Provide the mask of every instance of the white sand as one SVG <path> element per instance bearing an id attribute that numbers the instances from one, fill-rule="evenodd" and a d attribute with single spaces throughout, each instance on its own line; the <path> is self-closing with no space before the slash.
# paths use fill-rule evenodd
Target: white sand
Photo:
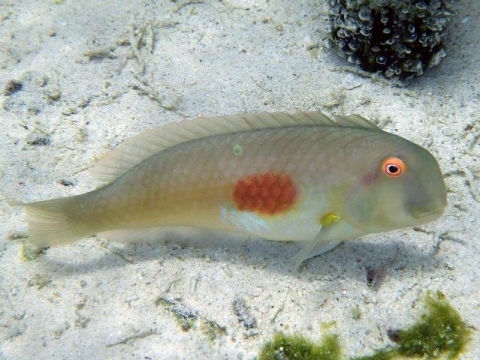
<path id="1" fill-rule="evenodd" d="M 442 64 L 402 89 L 342 70 L 343 62 L 323 46 L 328 24 L 323 1 L 255 0 L 207 1 L 106 1 L 0 0 L 0 86 L 2 90 L 13 80 L 23 83 L 22 89 L 10 96 L 0 95 L 0 197 L 0 359 L 254 359 L 261 347 L 275 332 L 300 333 L 316 341 L 325 335 L 322 324 L 336 321 L 328 330 L 339 335 L 346 357 L 371 354 L 372 350 L 392 344 L 385 331 L 411 325 L 423 310 L 420 301 L 428 290 L 441 290 L 470 326 L 480 329 L 480 226 L 479 146 L 480 120 L 480 5 L 478 0 L 464 0 L 452 22 L 447 55 Z M 287 260 L 298 249 L 295 245 L 255 240 L 237 249 L 198 249 L 156 245 L 122 245 L 91 238 L 69 246 L 51 249 L 35 261 L 25 262 L 19 258 L 20 240 L 10 240 L 28 232 L 21 208 L 8 207 L 6 199 L 33 201 L 84 193 L 98 186 L 85 171 L 96 159 L 128 137 L 151 127 L 186 117 L 266 111 L 293 112 L 297 110 L 321 110 L 329 114 L 358 113 L 429 149 L 441 163 L 449 193 L 449 206 L 443 218 L 416 231 L 410 229 L 374 235 L 346 243 L 329 253 L 311 260 L 300 274 L 288 271 Z M 200 317 L 192 329 L 184 332 L 159 298 L 177 301 Z M 388 275 L 376 291 L 368 286 L 365 275 L 367 267 L 387 269 Z M 463 359 L 480 359 L 480 341 L 476 332 Z M 212 342 L 206 335 L 208 319 L 227 329 Z M 232 304 L 242 298 L 247 307 L 246 323 L 240 322 Z M 352 310 L 358 305 L 362 319 L 354 320 Z M 255 318 L 257 327 L 246 329 L 246 325 Z"/>

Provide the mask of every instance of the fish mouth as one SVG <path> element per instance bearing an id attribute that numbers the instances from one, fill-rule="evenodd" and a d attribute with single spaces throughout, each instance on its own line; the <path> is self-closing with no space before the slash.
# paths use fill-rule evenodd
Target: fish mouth
<path id="1" fill-rule="evenodd" d="M 433 221 L 434 220 L 438 218 L 443 214 L 445 210 L 445 206 L 442 205 L 434 208 L 426 209 L 418 209 L 413 211 L 412 214 L 415 218 L 423 222 Z"/>

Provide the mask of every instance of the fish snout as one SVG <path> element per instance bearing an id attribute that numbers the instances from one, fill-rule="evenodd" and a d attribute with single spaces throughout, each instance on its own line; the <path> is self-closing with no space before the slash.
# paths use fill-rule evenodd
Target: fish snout
<path id="1" fill-rule="evenodd" d="M 437 219 L 443 214 L 447 205 L 447 191 L 440 171 L 437 166 L 437 171 L 430 171 L 432 176 L 427 177 L 421 181 L 415 182 L 411 188 L 410 196 L 408 200 L 407 206 L 410 210 L 410 214 L 420 223 L 426 223 Z"/>
<path id="2" fill-rule="evenodd" d="M 411 214 L 422 223 L 432 221 L 438 219 L 444 212 L 447 204 L 446 197 L 445 198 L 441 198 L 434 201 L 427 206 L 416 207 L 412 209 Z"/>

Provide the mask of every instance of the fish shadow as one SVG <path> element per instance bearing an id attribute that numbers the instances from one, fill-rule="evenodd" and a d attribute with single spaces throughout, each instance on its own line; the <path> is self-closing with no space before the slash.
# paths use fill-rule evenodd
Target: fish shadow
<path id="1" fill-rule="evenodd" d="M 387 275 L 394 278 L 410 274 L 414 275 L 419 271 L 433 271 L 444 264 L 442 257 L 436 255 L 434 249 L 426 251 L 416 245 L 413 240 L 387 240 L 370 236 L 361 239 L 346 241 L 331 251 L 308 260 L 297 270 L 289 260 L 302 247 L 298 243 L 280 242 L 254 239 L 220 248 L 199 248 L 168 244 L 122 244 L 97 240 L 91 240 L 58 250 L 54 248 L 47 250 L 48 255 L 38 260 L 45 271 L 60 277 L 65 277 L 102 270 L 125 267 L 131 264 L 153 261 L 157 261 L 159 268 L 180 261 L 185 262 L 202 259 L 206 265 L 213 263 L 221 263 L 258 268 L 260 270 L 308 281 L 313 277 L 344 277 L 367 283 L 373 287 Z M 99 252 L 99 246 L 103 251 Z M 71 252 L 75 247 L 75 253 Z"/>

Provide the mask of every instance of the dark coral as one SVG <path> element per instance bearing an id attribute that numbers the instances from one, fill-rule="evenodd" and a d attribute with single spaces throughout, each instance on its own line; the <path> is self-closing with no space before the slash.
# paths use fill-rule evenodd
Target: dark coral
<path id="1" fill-rule="evenodd" d="M 339 55 L 366 71 L 375 73 L 380 72 L 386 77 L 404 79 L 422 75 L 426 68 L 437 65 L 446 54 L 442 42 L 446 35 L 447 24 L 454 13 L 450 8 L 454 0 L 329 0 L 331 29 L 333 43 Z"/>

